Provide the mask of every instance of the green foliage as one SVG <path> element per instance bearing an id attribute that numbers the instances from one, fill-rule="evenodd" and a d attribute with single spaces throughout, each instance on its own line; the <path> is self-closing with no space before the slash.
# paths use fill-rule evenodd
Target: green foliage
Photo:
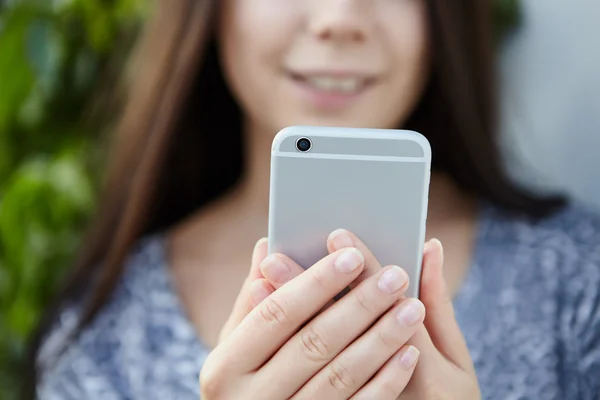
<path id="1" fill-rule="evenodd" d="M 86 121 L 88 109 L 109 64 L 114 63 L 117 46 L 121 39 L 133 36 L 147 6 L 144 0 L 14 0 L 5 5 L 0 0 L 0 399 L 9 399 L 14 397 L 27 340 L 38 321 L 44 306 L 50 299 L 67 268 L 82 235 L 82 230 L 93 207 L 99 175 L 97 166 L 100 130 Z"/>

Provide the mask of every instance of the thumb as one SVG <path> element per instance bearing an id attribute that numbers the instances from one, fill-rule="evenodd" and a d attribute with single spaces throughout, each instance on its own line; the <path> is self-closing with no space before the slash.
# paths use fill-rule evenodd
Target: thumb
<path id="1" fill-rule="evenodd" d="M 464 370 L 473 370 L 471 358 L 464 337 L 456 320 L 450 292 L 443 275 L 443 247 L 439 240 L 433 239 L 425 244 L 424 250 L 420 297 L 426 309 L 426 317 L 424 323 L 436 348 L 452 362 Z"/>
<path id="2" fill-rule="evenodd" d="M 268 241 L 265 237 L 256 242 L 256 244 L 253 251 L 251 265 L 248 275 L 244 281 L 235 302 L 230 315 L 228 319 L 221 330 L 219 337 L 219 343 L 223 340 L 234 330 L 253 307 L 269 295 L 274 290 L 270 284 L 265 280 L 260 268 L 260 264 L 266 257 L 268 253 L 267 245 Z"/>

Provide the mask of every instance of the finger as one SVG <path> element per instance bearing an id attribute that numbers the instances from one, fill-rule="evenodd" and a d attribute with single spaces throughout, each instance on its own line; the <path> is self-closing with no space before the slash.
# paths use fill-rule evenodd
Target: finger
<path id="1" fill-rule="evenodd" d="M 291 393 L 271 393 L 272 397 L 286 397 L 291 395 L 297 390 L 317 372 L 326 365 L 371 326 L 399 300 L 408 286 L 408 274 L 397 266 L 390 266 L 368 279 L 311 321 L 289 340 L 257 374 L 258 381 L 268 382 L 274 374 L 279 376 L 281 387 L 291 388 Z M 401 335 L 403 331 L 393 324 L 394 330 Z M 377 370 L 387 358 L 376 365 Z M 400 347 L 387 354 L 388 358 Z M 278 390 L 279 386 L 270 389 Z M 365 381 L 371 376 L 365 377 Z"/>
<path id="2" fill-rule="evenodd" d="M 252 309 L 257 306 L 265 299 L 276 290 L 269 282 L 268 280 L 262 278 L 256 280 L 250 284 L 249 291 L 249 305 Z"/>
<path id="3" fill-rule="evenodd" d="M 266 258 L 261 265 L 261 271 L 263 275 L 274 289 L 278 289 L 282 286 L 296 277 L 306 270 L 290 258 L 282 254 L 274 253 Z M 335 302 L 332 300 L 322 307 L 318 314 L 330 307 Z"/>
<path id="4" fill-rule="evenodd" d="M 417 371 L 415 371 L 415 375 L 425 369 L 429 375 L 433 371 L 437 371 L 434 367 L 444 360 L 444 358 L 437 349 L 434 344 L 424 324 L 421 324 L 408 342 L 411 345 L 415 346 L 420 352 L 419 362 L 419 366 L 417 366 Z M 429 311 L 427 310 L 425 318 L 427 320 Z"/>
<path id="5" fill-rule="evenodd" d="M 397 400 L 399 396 L 405 389 L 413 373 L 419 357 L 419 352 L 414 346 L 406 345 L 401 349 L 389 360 L 386 363 L 369 382 L 356 393 L 350 400 L 370 400 L 374 399 L 383 400 Z"/>
<path id="6" fill-rule="evenodd" d="M 343 229 L 338 229 L 330 234 L 327 241 L 327 247 L 330 254 L 343 248 L 354 247 L 359 249 L 365 258 L 365 266 L 363 271 L 356 280 L 351 283 L 344 293 L 357 286 L 365 279 L 380 271 L 382 267 L 364 243 L 355 234 Z M 264 277 L 277 289 L 290 280 L 306 270 L 285 255 L 277 254 L 272 255 L 278 259 L 279 263 L 265 263 L 260 267 Z M 333 303 L 330 303 L 326 308 Z"/>
<path id="7" fill-rule="evenodd" d="M 421 278 L 421 292 L 420 296 L 427 310 L 427 317 L 424 322 L 428 332 L 434 344 L 441 353 L 452 362 L 464 370 L 472 370 L 473 366 L 466 342 L 455 317 L 454 309 L 447 285 L 443 275 L 443 249 L 441 244 L 436 238 L 426 244 L 424 252 L 422 277 Z"/>
<path id="8" fill-rule="evenodd" d="M 280 287 L 305 271 L 300 265 L 288 257 L 282 254 L 275 253 L 264 259 L 260 266 L 260 270 L 263 275 L 275 289 L 279 289 Z"/>
<path id="9" fill-rule="evenodd" d="M 382 266 L 367 246 L 353 233 L 344 229 L 337 229 L 330 234 L 327 240 L 327 247 L 329 252 L 333 252 L 348 247 L 355 247 L 364 255 L 365 261 L 365 266 L 363 271 L 355 281 L 350 285 L 350 289 L 357 286 L 367 278 L 375 274 L 381 270 Z"/>
<path id="10" fill-rule="evenodd" d="M 282 254 L 275 253 L 266 258 L 261 265 L 261 271 L 263 275 L 275 289 L 278 289 L 286 283 L 290 281 L 305 271 L 306 270 L 290 258 Z M 330 307 L 335 302 L 332 300 L 325 305 L 319 312 L 319 313 Z"/>
<path id="11" fill-rule="evenodd" d="M 250 270 L 235 301 L 233 310 L 230 318 L 236 326 L 247 314 L 250 310 L 249 302 L 250 288 L 255 281 L 264 277 L 260 269 L 260 265 L 267 256 L 268 254 L 268 238 L 261 238 L 256 244 L 253 251 Z"/>
<path id="12" fill-rule="evenodd" d="M 342 250 L 327 256 L 290 282 L 277 290 L 260 303 L 240 324 L 215 351 L 231 370 L 238 373 L 245 373 L 257 369 L 268 359 L 309 319 L 343 288 L 355 279 L 362 271 L 364 260 L 363 256 L 356 248 Z"/>
<path id="13" fill-rule="evenodd" d="M 294 397 L 294 400 L 313 399 L 346 399 L 354 394 L 378 372 L 381 368 L 407 341 L 414 333 L 423 320 L 425 312 L 423 304 L 418 299 L 406 299 L 387 313 L 370 329 L 348 347 L 304 385 Z"/>
<path id="14" fill-rule="evenodd" d="M 419 350 L 419 360 L 413 372 L 410 382 L 400 397 L 400 399 L 405 399 L 419 398 L 419 394 L 428 388 L 434 387 L 438 383 L 439 377 L 447 373 L 449 367 L 458 368 L 444 357 L 437 349 L 434 345 L 430 337 L 424 324 L 421 324 L 407 343 L 413 346 Z"/>
<path id="15" fill-rule="evenodd" d="M 229 317 L 221 330 L 219 337 L 219 342 L 221 342 L 234 328 L 238 326 L 241 321 L 249 312 L 252 308 L 249 303 L 250 288 L 254 281 L 263 277 L 262 273 L 259 267 L 261 263 L 268 253 L 268 242 L 267 238 L 262 238 L 257 241 L 253 250 L 251 261 L 251 265 L 249 273 L 244 281 L 236 299 Z"/>
<path id="16" fill-rule="evenodd" d="M 251 260 L 251 267 L 250 272 L 247 278 L 247 281 L 252 281 L 259 278 L 263 277 L 259 267 L 262 261 L 267 257 L 268 253 L 268 238 L 261 238 L 256 244 L 254 248 Z"/>

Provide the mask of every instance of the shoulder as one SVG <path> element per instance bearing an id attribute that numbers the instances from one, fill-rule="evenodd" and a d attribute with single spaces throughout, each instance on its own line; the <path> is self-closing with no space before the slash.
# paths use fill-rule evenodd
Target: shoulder
<path id="1" fill-rule="evenodd" d="M 556 390 L 566 394 L 570 398 L 592 398 L 583 394 L 599 392 L 597 377 L 600 372 L 600 230 L 600 218 L 596 212 L 581 205 L 573 204 L 541 219 L 512 214 L 492 206 L 486 205 L 480 219 L 479 239 L 472 271 L 457 304 L 460 310 L 459 316 L 482 379 L 490 381 L 490 391 L 497 382 L 506 379 L 513 382 L 522 382 L 524 376 L 528 382 L 514 388 L 530 393 L 552 393 Z M 504 393 L 506 388 L 497 388 Z"/>
<path id="2" fill-rule="evenodd" d="M 127 259 L 123 276 L 109 300 L 90 324 L 71 341 L 69 337 L 78 321 L 80 305 L 75 304 L 63 311 L 61 317 L 45 340 L 39 355 L 39 363 L 42 374 L 40 393 L 41 399 L 64 398 L 129 398 L 143 390 L 144 382 L 152 372 L 148 368 L 166 357 L 189 352 L 188 344 L 194 340 L 194 331 L 186 324 L 178 305 L 178 299 L 173 289 L 164 262 L 162 237 L 153 235 L 140 241 Z M 168 368 L 168 363 L 156 368 Z"/>
<path id="3" fill-rule="evenodd" d="M 552 214 L 540 219 L 536 219 L 520 215 L 516 215 L 491 207 L 486 208 L 482 231 L 483 241 L 487 247 L 503 246 L 511 248 L 517 254 L 523 256 L 522 262 L 527 254 L 532 258 L 528 261 L 537 261 L 544 271 L 544 267 L 561 266 L 561 272 L 568 275 L 597 270 L 600 266 L 600 213 L 590 208 L 577 203 L 568 205 Z"/>
<path id="4" fill-rule="evenodd" d="M 572 334 L 581 339 L 578 343 L 583 347 L 586 339 L 591 337 L 600 326 L 600 214 L 594 210 L 581 204 L 571 204 L 553 214 L 538 220 L 526 217 L 515 217 L 496 209 L 488 213 L 488 223 L 483 234 L 485 245 L 492 249 L 487 254 L 497 254 L 500 259 L 511 261 L 503 266 L 497 263 L 498 269 L 505 268 L 512 270 L 524 297 L 528 295 L 528 300 L 543 304 L 550 296 L 556 312 L 558 329 L 567 341 Z M 498 248 L 498 252 L 492 253 L 494 248 Z"/>
<path id="5" fill-rule="evenodd" d="M 538 246 L 540 277 L 556 287 L 556 322 L 554 327 L 562 350 L 562 360 L 564 367 L 564 386 L 571 393 L 579 393 L 580 398 L 594 398 L 600 390 L 600 384 L 597 378 L 600 373 L 600 218 L 597 213 L 583 206 L 577 205 L 568 208 L 542 221 L 528 224 L 537 237 L 532 243 Z"/>
<path id="6" fill-rule="evenodd" d="M 560 262 L 561 270 L 561 276 L 564 281 L 567 296 L 574 298 L 591 291 L 597 293 L 600 287 L 596 284 L 600 283 L 600 215 L 595 211 L 580 205 L 573 205 L 554 215 L 544 220 L 532 225 L 533 229 L 539 233 L 541 244 L 547 255 L 556 257 L 555 261 Z"/>

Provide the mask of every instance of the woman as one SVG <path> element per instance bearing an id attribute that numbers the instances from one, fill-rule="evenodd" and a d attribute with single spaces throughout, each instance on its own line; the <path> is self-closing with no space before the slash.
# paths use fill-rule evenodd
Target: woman
<path id="1" fill-rule="evenodd" d="M 537 198 L 512 185 L 503 173 L 493 135 L 496 127 L 492 35 L 489 1 L 346 0 L 244 0 L 205 1 L 163 0 L 142 42 L 133 86 L 120 126 L 103 201 L 77 264 L 57 304 L 41 329 L 37 386 L 41 398 L 96 398 L 193 399 L 201 392 L 204 399 L 280 398 L 459 399 L 591 399 L 599 392 L 600 340 L 600 220 L 557 199 Z M 441 242 L 429 239 L 425 250 L 420 300 L 402 298 L 407 276 L 397 267 L 380 265 L 352 232 L 335 231 L 327 244 L 331 254 L 305 273 L 283 254 L 265 258 L 264 239 L 267 223 L 270 142 L 278 129 L 294 124 L 410 128 L 421 132 L 431 141 L 434 158 L 427 235 L 438 238 L 446 247 L 443 275 Z M 329 301 L 346 285 L 352 290 L 332 305 Z M 333 96 L 345 101 L 322 101 Z M 201 369 L 201 390 L 196 382 Z"/>

